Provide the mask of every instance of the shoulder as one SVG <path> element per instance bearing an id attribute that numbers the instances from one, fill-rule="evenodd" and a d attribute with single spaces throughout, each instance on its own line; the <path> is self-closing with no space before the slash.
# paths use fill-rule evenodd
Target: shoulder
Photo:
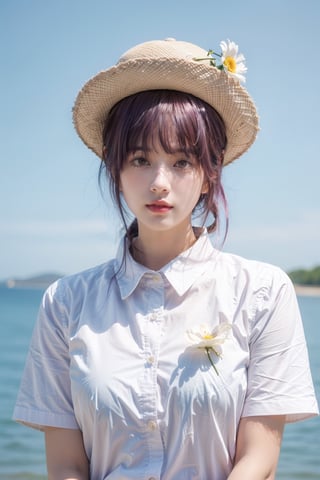
<path id="1" fill-rule="evenodd" d="M 112 260 L 77 273 L 65 276 L 59 279 L 48 287 L 44 295 L 44 299 L 57 301 L 62 303 L 66 302 L 75 301 L 78 299 L 83 299 L 88 295 L 93 296 L 97 296 L 98 292 L 105 289 L 107 291 L 115 275 L 115 259 Z"/>
<path id="2" fill-rule="evenodd" d="M 39 325 L 60 329 L 66 332 L 75 331 L 78 326 L 84 318 L 92 320 L 97 317 L 97 312 L 105 311 L 105 304 L 112 292 L 115 275 L 115 261 L 111 260 L 108 262 L 94 267 L 81 272 L 63 277 L 48 287 L 43 296 L 39 311 Z"/>
<path id="3" fill-rule="evenodd" d="M 291 281 L 286 272 L 279 267 L 272 264 L 260 261 L 248 259 L 231 253 L 220 252 L 218 256 L 217 263 L 219 269 L 224 270 L 236 281 L 252 285 L 256 287 L 263 287 L 279 286 L 286 284 L 291 284 Z"/>
<path id="4" fill-rule="evenodd" d="M 234 300 L 238 305 L 240 304 L 250 312 L 249 317 L 255 314 L 258 310 L 271 309 L 281 299 L 295 303 L 296 299 L 295 291 L 292 283 L 286 272 L 277 266 L 264 262 L 244 258 L 240 256 L 224 252 L 220 252 L 217 261 L 217 281 L 223 279 L 223 284 L 228 286 L 229 292 L 232 291 Z"/>

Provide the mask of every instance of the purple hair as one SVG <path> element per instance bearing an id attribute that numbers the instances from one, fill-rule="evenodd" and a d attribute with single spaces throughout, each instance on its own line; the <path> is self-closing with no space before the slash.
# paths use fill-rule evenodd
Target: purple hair
<path id="1" fill-rule="evenodd" d="M 174 153 L 170 141 L 172 130 L 168 128 L 168 117 L 175 132 L 177 141 L 180 149 L 195 155 L 204 173 L 204 178 L 207 183 L 208 191 L 200 196 L 196 208 L 203 217 L 203 224 L 211 217 L 210 223 L 207 227 L 209 232 L 217 230 L 220 225 L 220 204 L 225 212 L 225 240 L 228 223 L 227 204 L 221 180 L 224 152 L 227 142 L 224 122 L 220 116 L 211 106 L 193 95 L 181 92 L 168 90 L 154 90 L 141 92 L 125 98 L 116 104 L 112 109 L 106 119 L 103 132 L 103 152 L 100 173 L 105 169 L 110 182 L 111 193 L 119 209 L 127 234 L 130 238 L 137 234 L 137 224 L 136 220 L 127 228 L 125 212 L 120 193 L 120 174 L 128 154 L 138 143 L 144 150 L 152 143 L 159 141 L 163 149 L 168 153 Z"/>

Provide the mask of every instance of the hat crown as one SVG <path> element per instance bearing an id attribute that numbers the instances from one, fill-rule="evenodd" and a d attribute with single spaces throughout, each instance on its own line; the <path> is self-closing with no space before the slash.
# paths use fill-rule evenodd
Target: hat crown
<path id="1" fill-rule="evenodd" d="M 166 38 L 168 39 L 151 41 L 139 44 L 125 52 L 120 58 L 118 64 L 132 60 L 142 59 L 149 60 L 161 58 L 166 58 L 183 59 L 188 61 L 193 60 L 196 58 L 202 58 L 207 56 L 207 51 L 191 43 L 182 41 L 178 41 L 173 38 Z"/>

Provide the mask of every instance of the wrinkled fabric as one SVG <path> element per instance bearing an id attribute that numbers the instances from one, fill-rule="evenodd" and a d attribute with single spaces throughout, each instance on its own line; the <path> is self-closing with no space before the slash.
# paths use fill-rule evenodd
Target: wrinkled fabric
<path id="1" fill-rule="evenodd" d="M 238 424 L 242 416 L 285 414 L 287 423 L 316 415 L 318 410 L 311 378 L 303 328 L 293 287 L 287 275 L 278 268 L 214 250 L 205 231 L 193 246 L 156 273 L 135 262 L 127 249 L 120 249 L 114 260 L 81 273 L 63 278 L 50 287 L 43 297 L 14 413 L 14 419 L 40 429 L 47 425 L 81 430 L 90 464 L 90 480 L 158 479 L 167 480 L 225 480 L 232 469 Z M 204 349 L 191 348 L 186 331 L 204 323 L 213 328 L 224 322 L 232 324 L 232 329 L 222 348 L 222 358 L 212 355 L 218 374 L 211 365 Z"/>

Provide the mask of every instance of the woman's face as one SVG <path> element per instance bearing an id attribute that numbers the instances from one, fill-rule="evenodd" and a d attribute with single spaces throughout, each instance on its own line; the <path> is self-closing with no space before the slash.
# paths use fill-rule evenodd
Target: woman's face
<path id="1" fill-rule="evenodd" d="M 127 205 L 137 219 L 139 227 L 139 233 L 146 229 L 150 231 L 163 231 L 180 228 L 183 230 L 190 225 L 192 212 L 198 202 L 200 195 L 206 191 L 203 172 L 195 156 L 178 148 L 171 150 L 175 153 L 168 153 L 164 151 L 159 142 L 155 142 L 145 151 L 138 145 L 129 153 L 120 175 L 120 188 Z"/>

